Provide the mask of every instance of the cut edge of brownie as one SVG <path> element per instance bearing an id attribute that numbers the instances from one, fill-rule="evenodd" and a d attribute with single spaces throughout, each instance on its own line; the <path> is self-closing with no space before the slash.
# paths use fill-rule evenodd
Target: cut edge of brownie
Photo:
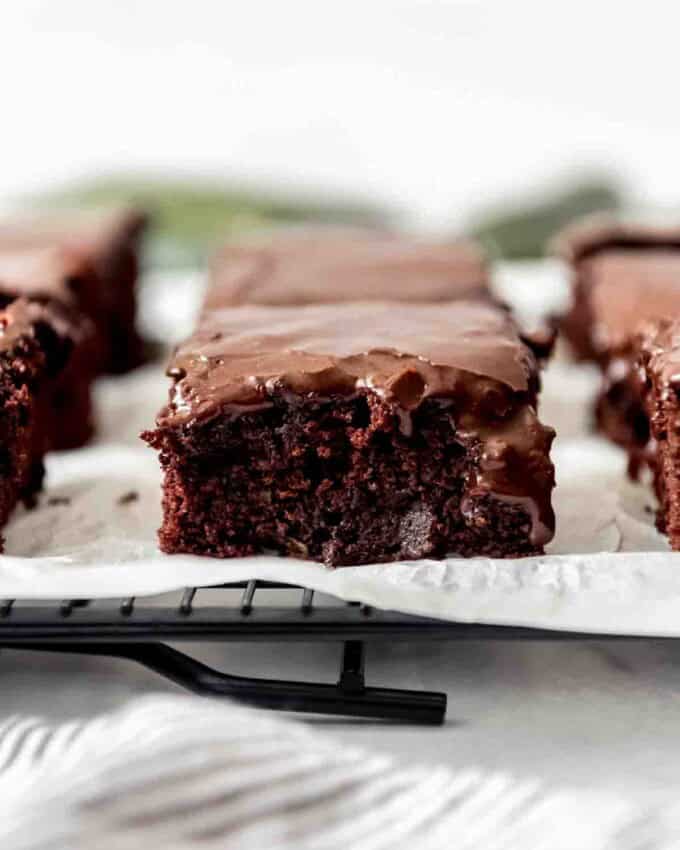
<path id="1" fill-rule="evenodd" d="M 636 344 L 632 343 L 626 354 L 615 355 L 603 370 L 600 386 L 595 400 L 594 411 L 595 422 L 598 430 L 614 443 L 633 454 L 642 450 L 648 443 L 650 435 L 648 417 L 644 402 L 644 388 L 640 385 L 641 372 L 636 366 Z"/>
<path id="2" fill-rule="evenodd" d="M 48 307 L 21 299 L 0 311 L 0 405 L 3 414 L 0 418 L 0 528 L 4 526 L 16 505 L 22 500 L 27 506 L 33 505 L 35 494 L 41 489 L 44 472 L 43 457 L 50 443 L 50 428 L 52 420 L 49 411 L 49 397 L 50 381 L 63 367 L 69 355 L 69 341 L 61 336 Z"/>
<path id="3" fill-rule="evenodd" d="M 88 443 L 95 433 L 95 422 L 92 392 L 97 373 L 97 365 L 100 348 L 95 328 L 91 320 L 78 311 L 53 302 L 46 302 L 45 307 L 49 312 L 49 320 L 54 332 L 60 341 L 62 362 L 60 366 L 56 360 L 49 370 L 45 389 L 46 407 L 50 423 L 49 450 L 63 451 L 79 448 Z"/>
<path id="4" fill-rule="evenodd" d="M 648 418 L 649 430 L 649 439 L 644 449 L 632 447 L 630 451 L 630 472 L 635 476 L 642 465 L 647 466 L 652 472 L 654 490 L 658 504 L 656 517 L 657 528 L 668 536 L 671 547 L 675 550 L 680 550 L 680 320 L 664 320 L 654 323 L 648 323 L 636 338 L 636 365 L 640 378 L 639 383 L 640 397 Z"/>
<path id="5" fill-rule="evenodd" d="M 523 403 L 515 413 L 535 446 L 525 457 L 508 455 L 490 434 L 487 441 L 456 427 L 452 399 L 430 399 L 410 414 L 367 389 L 348 397 L 292 399 L 284 392 L 273 394 L 269 408 L 236 416 L 225 410 L 206 421 L 178 427 L 162 425 L 142 437 L 158 451 L 165 476 L 163 501 L 164 519 L 158 536 L 161 550 L 235 558 L 270 550 L 335 566 L 455 555 L 464 556 L 512 557 L 541 554 L 555 527 L 549 499 L 555 476 L 548 455 L 554 432 L 540 425 L 531 406 Z M 524 483 L 521 492 L 494 493 L 484 482 L 483 468 L 513 467 Z M 412 420 L 404 430 L 404 415 Z"/>
<path id="6" fill-rule="evenodd" d="M 0 406 L 4 415 L 0 418 L 0 529 L 4 526 L 13 510 L 21 500 L 30 508 L 42 486 L 44 472 L 43 459 L 45 452 L 55 447 L 59 433 L 73 435 L 76 428 L 90 428 L 90 378 L 86 370 L 92 365 L 81 361 L 87 357 L 87 347 L 77 345 L 79 333 L 90 334 L 89 320 L 73 316 L 63 304 L 18 298 L 0 311 Z M 64 419 L 55 405 L 55 392 L 64 391 L 64 381 L 70 382 L 66 394 L 71 400 Z M 73 395 L 74 384 L 80 388 L 77 397 Z M 81 420 L 75 425 L 70 421 L 73 416 Z"/>

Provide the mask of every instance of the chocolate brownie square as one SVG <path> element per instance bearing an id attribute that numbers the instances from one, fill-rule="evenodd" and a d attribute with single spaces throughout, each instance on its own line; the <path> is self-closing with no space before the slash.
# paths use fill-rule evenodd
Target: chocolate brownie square
<path id="1" fill-rule="evenodd" d="M 79 308 L 93 321 L 100 339 L 101 355 L 100 371 L 119 373 L 127 372 L 143 361 L 143 344 L 135 328 L 136 294 L 140 240 L 146 225 L 146 216 L 137 210 L 126 208 L 108 208 L 88 211 L 62 211 L 38 215 L 11 218 L 0 222 L 0 248 L 16 248 L 55 247 L 71 254 L 81 261 L 80 272 L 70 283 Z"/>
<path id="2" fill-rule="evenodd" d="M 489 276 L 486 260 L 478 245 L 468 241 L 449 244 L 415 240 L 379 231 L 317 227 L 283 231 L 245 243 L 226 245 L 213 257 L 206 306 L 234 306 L 247 304 L 296 305 L 364 300 L 423 302 L 443 302 L 463 298 L 468 299 L 489 297 Z"/>
<path id="3" fill-rule="evenodd" d="M 599 428 L 614 441 L 625 447 L 644 447 L 649 436 L 647 415 L 641 405 L 633 366 L 635 355 L 635 335 L 642 322 L 680 313 L 680 226 L 656 225 L 605 216 L 595 216 L 573 225 L 559 237 L 556 244 L 558 253 L 569 263 L 572 271 L 573 297 L 570 311 L 562 318 L 561 329 L 578 359 L 595 361 L 602 371 L 603 381 L 595 412 Z"/>
<path id="4" fill-rule="evenodd" d="M 555 523 L 550 498 L 555 479 L 549 453 L 554 432 L 540 423 L 536 411 L 539 380 L 536 356 L 522 340 L 508 312 L 488 302 L 460 301 L 435 305 L 368 302 L 294 307 L 251 306 L 206 310 L 195 334 L 177 350 L 167 373 L 174 379 L 169 401 L 144 439 L 159 452 L 164 475 L 163 523 L 158 536 L 162 551 L 233 557 L 271 550 L 336 566 L 447 555 L 508 557 L 540 553 L 552 536 Z"/>
<path id="5" fill-rule="evenodd" d="M 43 455 L 52 443 L 51 429 L 55 421 L 50 411 L 53 384 L 67 366 L 73 347 L 70 326 L 65 322 L 58 306 L 19 299 L 0 311 L 0 467 L 0 528 L 5 525 L 14 507 L 21 501 L 31 504 L 43 478 Z"/>
<path id="6" fill-rule="evenodd" d="M 0 306 L 5 306 L 22 296 L 50 307 L 51 322 L 59 324 L 59 331 L 64 339 L 68 338 L 71 350 L 63 368 L 58 371 L 50 383 L 48 408 L 46 412 L 52 422 L 49 429 L 50 449 L 70 449 L 82 446 L 93 434 L 93 421 L 91 399 L 91 387 L 101 363 L 102 344 L 92 321 L 80 311 L 75 291 L 78 281 L 87 274 L 87 263 L 71 252 L 54 247 L 41 247 L 18 249 L 4 249 L 0 248 Z"/>

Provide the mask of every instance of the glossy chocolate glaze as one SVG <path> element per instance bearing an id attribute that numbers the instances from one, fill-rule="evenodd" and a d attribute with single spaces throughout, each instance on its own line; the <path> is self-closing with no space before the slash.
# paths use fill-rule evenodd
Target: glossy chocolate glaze
<path id="1" fill-rule="evenodd" d="M 463 372 L 506 386 L 512 391 L 527 392 L 537 371 L 535 357 L 520 338 L 508 313 L 483 302 L 454 302 L 444 305 L 412 305 L 359 302 L 350 304 L 268 308 L 253 306 L 228 310 L 206 311 L 195 334 L 175 352 L 171 365 L 171 376 L 182 376 L 175 388 L 176 416 L 201 416 L 204 409 L 226 403 L 257 404 L 265 400 L 274 384 L 298 393 L 352 393 L 359 387 L 368 387 L 412 409 L 429 396 L 449 396 Z"/>
<path id="2" fill-rule="evenodd" d="M 460 301 L 437 305 L 364 302 L 300 307 L 244 307 L 227 310 L 206 310 L 195 334 L 176 351 L 167 373 L 175 380 L 168 406 L 159 414 L 158 428 L 186 428 L 218 415 L 235 416 L 264 409 L 282 396 L 322 400 L 372 391 L 393 406 L 405 437 L 411 436 L 412 413 L 431 398 L 444 406 L 463 445 L 470 447 L 482 443 L 481 460 L 467 491 L 471 497 L 486 493 L 522 505 L 532 517 L 532 543 L 542 545 L 552 537 L 554 519 L 549 499 L 554 479 L 548 453 L 554 433 L 539 422 L 535 410 L 539 368 L 533 353 L 521 339 L 509 314 L 491 303 Z"/>
<path id="3" fill-rule="evenodd" d="M 291 305 L 369 300 L 382 301 L 435 302 L 487 296 L 488 274 L 486 263 L 479 247 L 470 241 L 448 244 L 412 240 L 387 233 L 356 229 L 315 228 L 287 231 L 269 237 L 266 241 L 227 245 L 215 257 L 211 266 L 211 285 L 206 306 L 213 308 L 247 304 Z"/>

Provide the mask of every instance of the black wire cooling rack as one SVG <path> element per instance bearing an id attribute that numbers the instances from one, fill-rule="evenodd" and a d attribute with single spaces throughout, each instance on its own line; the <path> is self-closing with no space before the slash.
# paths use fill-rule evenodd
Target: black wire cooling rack
<path id="1" fill-rule="evenodd" d="M 445 693 L 369 687 L 365 680 L 365 645 L 372 641 L 523 639 L 541 640 L 602 639 L 604 635 L 509 627 L 454 623 L 386 611 L 325 596 L 322 605 L 315 604 L 315 594 L 311 589 L 255 580 L 247 582 L 185 589 L 172 603 L 150 604 L 148 599 L 101 600 L 71 599 L 56 603 L 0 600 L 0 649 L 25 649 L 117 657 L 135 661 L 198 694 L 231 697 L 256 706 L 285 710 L 434 724 L 443 722 L 446 711 Z M 342 644 L 339 678 L 336 684 L 298 682 L 229 675 L 209 667 L 167 643 L 190 642 L 237 642 L 328 641 Z M 259 605 L 255 593 L 263 589 L 280 592 L 281 603 Z"/>

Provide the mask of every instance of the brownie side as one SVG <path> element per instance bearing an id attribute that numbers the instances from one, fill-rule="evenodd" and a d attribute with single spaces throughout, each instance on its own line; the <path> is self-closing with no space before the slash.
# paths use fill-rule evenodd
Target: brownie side
<path id="1" fill-rule="evenodd" d="M 0 350 L 0 470 L 0 528 L 4 527 L 12 511 L 21 500 L 30 506 L 33 502 L 35 494 L 41 488 L 44 471 L 43 458 L 46 447 L 47 435 L 42 417 L 42 401 L 40 395 L 40 388 L 46 368 L 46 356 L 39 343 L 30 332 L 17 337 L 11 345 Z M 0 314 L 0 327 L 5 322 L 4 314 Z"/>
<path id="2" fill-rule="evenodd" d="M 650 434 L 648 414 L 645 407 L 644 388 L 641 384 L 640 373 L 635 365 L 636 355 L 635 349 L 632 345 L 627 352 L 616 354 L 604 368 L 599 392 L 595 404 L 595 419 L 598 430 L 607 436 L 610 440 L 633 454 L 642 451 L 649 441 Z"/>
<path id="3" fill-rule="evenodd" d="M 115 374 L 125 373 L 141 365 L 144 360 L 144 345 L 136 327 L 137 298 L 136 293 L 139 274 L 139 255 L 141 239 L 146 226 L 146 218 L 140 214 L 130 214 L 96 257 L 95 267 L 103 292 L 103 315 L 101 320 L 105 333 L 108 355 L 104 367 L 105 371 Z"/>
<path id="4" fill-rule="evenodd" d="M 49 422 L 48 446 L 52 450 L 71 450 L 85 445 L 93 436 L 95 429 L 92 389 L 97 373 L 98 356 L 100 351 L 99 339 L 93 324 L 86 316 L 50 302 L 46 307 L 53 332 L 52 357 L 49 362 L 43 395 L 45 416 Z"/>
<path id="5" fill-rule="evenodd" d="M 41 456 L 34 450 L 35 422 L 35 402 L 26 386 L 15 386 L 11 376 L 12 365 L 6 362 L 0 362 L 0 409 L 2 413 L 0 424 L 0 528 L 4 527 L 15 506 L 22 500 L 30 504 L 35 493 L 40 489 L 43 473 Z M 0 552 L 2 542 L 0 537 Z"/>
<path id="6" fill-rule="evenodd" d="M 41 468 L 43 452 L 51 449 L 76 447 L 91 433 L 92 417 L 90 390 L 94 375 L 91 350 L 95 336 L 90 321 L 57 303 L 22 299 L 16 299 L 0 313 L 0 352 L 3 358 L 4 372 L 18 388 L 25 387 L 29 393 L 32 407 L 35 411 L 35 422 L 31 429 L 33 450 L 37 467 Z M 40 485 L 41 473 L 36 476 L 36 486 Z"/>
<path id="7" fill-rule="evenodd" d="M 646 328 L 638 338 L 638 356 L 637 365 L 642 377 L 643 397 L 649 423 L 650 439 L 643 453 L 631 457 L 637 461 L 641 460 L 652 470 L 654 490 L 658 501 L 657 526 L 660 531 L 667 534 L 673 550 L 680 550 L 680 322 L 666 321 Z"/>
<path id="8" fill-rule="evenodd" d="M 476 485 L 491 444 L 457 428 L 451 401 L 430 399 L 412 413 L 409 428 L 403 429 L 403 411 L 366 389 L 353 395 L 326 399 L 274 395 L 270 408 L 238 416 L 218 415 L 208 422 L 176 427 L 161 426 L 143 436 L 158 451 L 165 476 L 163 501 L 164 519 L 159 535 L 161 550 L 224 557 L 243 556 L 269 550 L 337 566 L 448 555 L 506 557 L 536 554 L 542 551 L 545 538 L 531 505 L 536 489 L 549 496 L 554 472 L 548 454 L 553 432 L 541 429 L 526 472 L 527 490 L 515 498 L 497 496 Z M 552 526 L 553 516 L 539 518 Z"/>

